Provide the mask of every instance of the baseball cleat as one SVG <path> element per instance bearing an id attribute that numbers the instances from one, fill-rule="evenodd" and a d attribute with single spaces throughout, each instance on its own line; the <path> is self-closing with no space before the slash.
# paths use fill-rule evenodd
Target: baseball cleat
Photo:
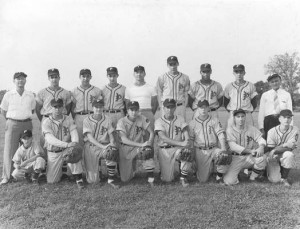
<path id="1" fill-rule="evenodd" d="M 4 185 L 9 183 L 9 179 L 5 178 L 4 177 L 0 183 L 0 185 Z"/>
<path id="2" fill-rule="evenodd" d="M 112 182 L 107 183 L 113 188 L 115 189 L 119 189 L 120 187 L 120 185 L 116 184 L 114 181 Z"/>
<path id="3" fill-rule="evenodd" d="M 291 184 L 287 181 L 289 180 L 285 179 L 282 178 L 280 182 L 281 183 L 286 187 L 291 187 Z"/>
<path id="4" fill-rule="evenodd" d="M 78 180 L 80 181 L 76 181 L 78 189 L 84 189 L 84 185 L 82 180 Z"/>
<path id="5" fill-rule="evenodd" d="M 184 188 L 188 187 L 189 185 L 189 184 L 186 178 L 180 178 L 180 182 Z"/>

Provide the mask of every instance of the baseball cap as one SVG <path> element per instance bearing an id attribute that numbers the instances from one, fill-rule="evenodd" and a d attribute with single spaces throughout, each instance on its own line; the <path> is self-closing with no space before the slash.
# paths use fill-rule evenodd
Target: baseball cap
<path id="1" fill-rule="evenodd" d="M 86 74 L 90 74 L 91 76 L 91 72 L 90 69 L 84 69 L 80 70 L 80 75 Z"/>
<path id="2" fill-rule="evenodd" d="M 281 81 L 281 76 L 278 74 L 273 74 L 271 75 L 267 78 L 267 80 L 268 82 L 275 78 L 278 78 L 276 77 L 280 78 Z"/>
<path id="3" fill-rule="evenodd" d="M 173 99 L 165 99 L 163 103 L 163 106 L 166 107 L 176 107 L 176 101 Z"/>
<path id="4" fill-rule="evenodd" d="M 22 133 L 20 138 L 23 139 L 25 139 L 27 136 L 28 138 L 32 137 L 32 131 L 30 130 L 24 130 L 23 133 Z"/>
<path id="5" fill-rule="evenodd" d="M 98 107 L 103 107 L 104 105 L 104 100 L 102 99 L 97 99 L 99 100 L 95 100 L 92 102 L 92 106 L 95 107 L 100 108 Z"/>
<path id="6" fill-rule="evenodd" d="M 241 64 L 236 64 L 238 65 L 234 65 L 233 68 L 234 71 L 245 71 L 245 66 Z"/>
<path id="7" fill-rule="evenodd" d="M 178 60 L 176 56 L 171 56 L 167 58 L 167 63 L 175 63 L 173 62 L 178 63 Z"/>
<path id="8" fill-rule="evenodd" d="M 118 71 L 116 67 L 110 67 L 108 68 L 107 69 L 107 74 L 115 73 L 118 74 Z"/>
<path id="9" fill-rule="evenodd" d="M 15 79 L 21 77 L 22 76 L 26 78 L 28 76 L 23 72 L 17 72 L 15 73 L 13 78 Z"/>
<path id="10" fill-rule="evenodd" d="M 239 110 L 234 110 L 233 112 L 233 116 L 235 116 L 240 113 L 242 113 L 246 115 L 246 114 L 245 110 L 241 109 L 237 109 Z"/>
<path id="11" fill-rule="evenodd" d="M 205 106 L 203 105 L 208 106 L 209 106 L 209 102 L 206 100 L 200 101 L 202 100 L 200 100 L 197 105 L 199 106 L 197 107 Z"/>
<path id="12" fill-rule="evenodd" d="M 59 73 L 58 69 L 54 68 L 50 69 L 48 71 L 48 76 L 54 75 L 58 74 L 56 75 L 59 75 Z"/>
<path id="13" fill-rule="evenodd" d="M 63 105 L 63 101 L 64 100 L 60 99 L 55 100 L 57 99 L 52 99 L 50 103 L 52 107 L 62 107 Z"/>
<path id="14" fill-rule="evenodd" d="M 142 71 L 145 72 L 145 68 L 142 66 L 139 65 L 134 68 L 134 72 Z"/>
<path id="15" fill-rule="evenodd" d="M 293 116 L 292 111 L 288 109 L 283 109 L 285 110 L 281 110 L 279 114 L 279 116 L 280 116 L 287 117 L 285 116 L 292 117 Z"/>
<path id="16" fill-rule="evenodd" d="M 203 64 L 201 64 L 200 69 L 202 71 L 209 71 L 207 70 L 211 71 L 212 69 L 211 70 L 211 65 L 207 63 Z"/>
<path id="17" fill-rule="evenodd" d="M 126 107 L 128 108 L 126 109 L 135 109 L 133 108 L 138 109 L 139 109 L 139 103 L 136 101 L 130 101 L 128 102 Z"/>

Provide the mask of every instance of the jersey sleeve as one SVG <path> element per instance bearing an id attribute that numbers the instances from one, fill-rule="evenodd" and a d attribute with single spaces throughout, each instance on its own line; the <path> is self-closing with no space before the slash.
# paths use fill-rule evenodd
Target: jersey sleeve
<path id="1" fill-rule="evenodd" d="M 120 119 L 117 123 L 116 131 L 120 131 L 125 133 L 126 135 L 126 130 L 124 121 L 125 121 L 123 117 L 122 119 Z"/>
<path id="2" fill-rule="evenodd" d="M 36 105 L 36 100 L 33 93 L 31 93 L 32 95 L 31 108 L 33 111 L 35 109 Z"/>
<path id="3" fill-rule="evenodd" d="M 44 100 L 43 97 L 43 90 L 41 90 L 37 93 L 36 97 L 36 101 L 39 105 L 43 105 Z"/>
<path id="4" fill-rule="evenodd" d="M 229 84 L 227 85 L 226 86 L 224 92 L 224 96 L 229 99 L 230 99 L 229 90 L 230 92 L 230 84 Z"/>
<path id="5" fill-rule="evenodd" d="M 68 105 L 72 102 L 71 97 L 71 92 L 70 91 L 66 91 L 66 102 L 65 106 Z"/>
<path id="6" fill-rule="evenodd" d="M 92 131 L 92 126 L 91 126 L 89 121 L 87 120 L 90 118 L 86 117 L 83 122 L 83 135 L 87 135 L 85 134 L 90 133 L 92 134 L 93 130 Z"/>
<path id="7" fill-rule="evenodd" d="M 224 92 L 221 84 L 219 83 L 217 83 L 217 93 L 218 97 L 217 98 L 219 99 L 224 96 Z"/>
<path id="8" fill-rule="evenodd" d="M 157 86 L 157 91 L 161 93 L 163 93 L 164 84 L 163 80 L 163 76 L 159 76 L 161 77 L 158 77 L 157 83 L 156 88 Z"/>
<path id="9" fill-rule="evenodd" d="M 152 98 L 153 96 L 157 96 L 157 92 L 156 87 L 150 85 L 151 94 Z"/>
<path id="10" fill-rule="evenodd" d="M 290 134 L 290 135 L 285 143 L 297 143 L 299 134 L 299 131 L 297 127 L 295 126 L 291 127 L 293 128 Z"/>
<path id="11" fill-rule="evenodd" d="M 275 127 L 273 128 L 268 131 L 267 142 L 267 146 L 273 148 L 277 146 L 278 146 L 278 144 L 276 140 L 276 135 L 277 135 Z"/>
<path id="12" fill-rule="evenodd" d="M 53 135 L 54 137 L 55 135 L 55 134 L 51 127 L 51 123 L 49 122 L 51 122 L 49 118 L 46 118 L 42 123 L 42 132 L 44 135 L 49 134 Z"/>
<path id="13" fill-rule="evenodd" d="M 131 100 L 130 91 L 130 90 L 128 87 L 125 91 L 125 99 Z"/>
<path id="14" fill-rule="evenodd" d="M 215 132 L 218 136 L 219 135 L 225 132 L 225 131 L 222 126 L 221 121 L 220 123 L 219 119 L 214 119 L 214 126 Z"/>
<path id="15" fill-rule="evenodd" d="M 195 96 L 196 92 L 195 94 L 196 83 L 193 83 L 190 88 L 188 92 L 188 93 L 194 100 Z"/>
<path id="16" fill-rule="evenodd" d="M 186 79 L 185 92 L 189 93 L 188 92 L 190 88 L 190 81 L 188 76 L 186 76 Z"/>
<path id="17" fill-rule="evenodd" d="M 12 161 L 15 163 L 20 164 L 21 164 L 22 160 L 21 154 L 22 152 L 22 146 L 20 146 L 17 150 L 13 157 Z"/>
<path id="18" fill-rule="evenodd" d="M 256 88 L 255 87 L 251 82 L 250 87 L 251 95 L 251 99 L 252 99 L 256 96 L 258 95 L 256 91 Z"/>
<path id="19" fill-rule="evenodd" d="M 166 130 L 165 129 L 161 121 L 161 118 L 160 118 L 156 120 L 155 121 L 155 125 L 154 123 L 155 129 L 154 127 L 155 132 L 162 131 Z"/>

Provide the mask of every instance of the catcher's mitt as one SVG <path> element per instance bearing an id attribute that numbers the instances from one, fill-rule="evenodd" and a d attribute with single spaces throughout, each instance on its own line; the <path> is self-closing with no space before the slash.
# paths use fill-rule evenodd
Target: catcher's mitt
<path id="1" fill-rule="evenodd" d="M 119 156 L 119 152 L 118 148 L 113 146 L 109 146 L 106 151 L 105 159 L 111 161 L 118 162 Z"/>
<path id="2" fill-rule="evenodd" d="M 63 154 L 64 160 L 68 163 L 75 163 L 79 162 L 82 158 L 83 149 L 79 145 L 75 145 L 77 146 L 70 147 L 65 150 Z"/>
<path id="3" fill-rule="evenodd" d="M 232 153 L 228 151 L 222 151 L 218 152 L 218 153 L 215 161 L 216 165 L 227 165 L 231 164 L 232 160 Z"/>
<path id="4" fill-rule="evenodd" d="M 154 157 L 154 150 L 152 146 L 144 146 L 146 147 L 142 147 L 141 151 L 140 151 L 138 155 L 137 153 L 136 159 L 141 160 L 146 160 L 150 159 Z"/>
<path id="5" fill-rule="evenodd" d="M 178 160 L 183 161 L 191 162 L 194 161 L 195 153 L 193 148 L 183 148 L 180 152 L 178 159 Z"/>

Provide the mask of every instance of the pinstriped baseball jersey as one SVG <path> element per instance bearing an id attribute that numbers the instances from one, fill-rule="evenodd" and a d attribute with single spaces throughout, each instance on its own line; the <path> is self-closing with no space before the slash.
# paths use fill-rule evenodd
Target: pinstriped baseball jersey
<path id="1" fill-rule="evenodd" d="M 158 78 L 157 85 L 157 90 L 161 92 L 162 96 L 161 101 L 163 101 L 168 98 L 170 98 L 174 99 L 178 102 L 183 102 L 186 100 L 185 96 L 185 92 L 188 92 L 190 87 L 190 81 L 188 76 L 180 72 L 179 73 L 179 74 L 175 76 L 167 72 L 163 75 Z"/>
<path id="2" fill-rule="evenodd" d="M 191 138 L 195 143 L 195 146 L 206 147 L 210 147 L 219 145 L 218 144 L 218 136 L 219 136 L 225 132 L 220 122 L 217 118 L 213 118 L 212 116 L 207 116 L 209 117 L 205 120 L 200 120 L 198 117 L 189 122 L 189 134 Z"/>
<path id="3" fill-rule="evenodd" d="M 73 89 L 71 93 L 72 97 L 72 101 L 75 105 L 74 113 L 75 112 L 82 112 L 93 111 L 92 104 L 93 101 L 99 99 L 101 99 L 102 95 L 100 94 L 102 94 L 101 90 L 97 87 L 91 85 L 88 89 L 85 89 L 80 86 Z"/>
<path id="4" fill-rule="evenodd" d="M 104 115 L 101 116 L 103 117 L 99 120 L 94 119 L 92 114 L 91 116 L 86 117 L 83 122 L 83 135 L 87 136 L 85 135 L 88 133 L 90 133 L 97 141 L 101 143 L 105 143 L 105 144 L 110 142 L 109 134 L 112 133 L 113 133 L 114 129 L 110 118 Z M 87 137 L 85 137 L 85 142 L 87 139 Z"/>
<path id="5" fill-rule="evenodd" d="M 279 127 L 280 125 L 277 126 L 269 130 L 267 140 L 267 146 L 269 147 L 273 147 L 280 146 L 285 143 L 296 143 L 298 140 L 299 133 L 299 129 L 295 126 L 290 126 L 288 130 L 284 132 L 281 132 Z"/>
<path id="6" fill-rule="evenodd" d="M 219 104 L 218 99 L 220 99 L 223 95 L 224 94 L 223 89 L 220 83 L 219 82 L 213 81 L 208 85 L 202 84 L 200 80 L 191 85 L 191 87 L 189 91 L 189 95 L 193 98 L 195 99 L 193 103 L 193 109 L 197 108 L 198 101 L 206 100 L 209 102 L 210 108 L 218 108 Z"/>
<path id="7" fill-rule="evenodd" d="M 119 85 L 113 88 L 108 85 L 105 85 L 102 89 L 102 93 L 104 101 L 104 109 L 107 110 L 114 110 L 123 109 L 124 107 L 125 91 L 126 87 L 120 84 L 117 84 Z"/>
<path id="8" fill-rule="evenodd" d="M 62 141 L 64 136 L 70 135 L 70 132 L 75 129 L 76 129 L 76 126 L 73 119 L 69 116 L 64 116 L 62 120 L 56 120 L 51 117 L 53 116 L 50 116 L 44 120 L 42 124 L 42 131 L 45 136 L 47 133 L 51 134 L 56 138 Z M 48 151 L 54 151 L 61 150 L 61 148 L 53 145 L 51 145 L 46 142 L 47 147 L 46 145 Z"/>
<path id="9" fill-rule="evenodd" d="M 155 132 L 157 132 L 161 131 L 168 137 L 174 140 L 182 141 L 183 139 L 182 135 L 184 130 L 187 128 L 188 124 L 187 124 L 182 116 L 179 116 L 175 115 L 173 119 L 173 120 L 170 121 L 166 119 L 163 117 L 160 118 L 155 121 Z M 159 138 L 158 143 L 159 146 L 167 145 L 164 143 L 162 139 Z"/>
<path id="10" fill-rule="evenodd" d="M 251 103 L 251 99 L 253 99 L 257 94 L 255 87 L 252 83 L 251 83 L 247 81 L 242 85 L 238 85 L 234 82 L 229 84 L 225 87 L 224 94 L 226 98 L 230 99 L 230 101 L 227 107 L 228 110 L 235 110 L 242 109 L 246 111 L 253 111 L 253 107 Z"/>
<path id="11" fill-rule="evenodd" d="M 40 145 L 33 141 L 31 146 L 27 148 L 24 147 L 24 145 L 21 145 L 18 149 L 13 157 L 12 161 L 13 161 L 16 163 L 20 164 L 25 161 L 31 158 L 36 155 L 43 155 L 43 150 Z"/>
<path id="12" fill-rule="evenodd" d="M 56 91 L 51 90 L 48 86 L 48 88 L 45 88 L 38 92 L 36 98 L 37 103 L 43 106 L 41 110 L 41 114 L 44 115 L 48 115 L 52 113 L 52 107 L 50 103 L 52 99 L 62 99 L 64 104 L 64 108 L 63 113 L 66 114 L 67 112 L 65 108 L 67 105 L 71 103 L 71 93 L 63 88 L 60 87 L 60 89 Z"/>
<path id="13" fill-rule="evenodd" d="M 116 129 L 117 131 L 121 131 L 125 133 L 127 138 L 132 141 L 140 143 L 144 142 L 143 141 L 143 134 L 144 130 L 146 130 L 150 124 L 150 122 L 146 117 L 142 115 L 138 115 L 136 119 L 137 120 L 133 122 L 126 116 L 122 118 L 118 121 Z"/>
<path id="14" fill-rule="evenodd" d="M 253 126 L 247 126 L 242 130 L 237 129 L 236 127 L 232 125 L 233 126 L 228 127 L 226 131 L 227 137 L 228 142 L 233 142 L 240 146 L 241 146 L 248 149 L 255 149 L 257 143 L 261 141 L 263 139 L 262 136 L 261 132 L 256 128 Z"/>

